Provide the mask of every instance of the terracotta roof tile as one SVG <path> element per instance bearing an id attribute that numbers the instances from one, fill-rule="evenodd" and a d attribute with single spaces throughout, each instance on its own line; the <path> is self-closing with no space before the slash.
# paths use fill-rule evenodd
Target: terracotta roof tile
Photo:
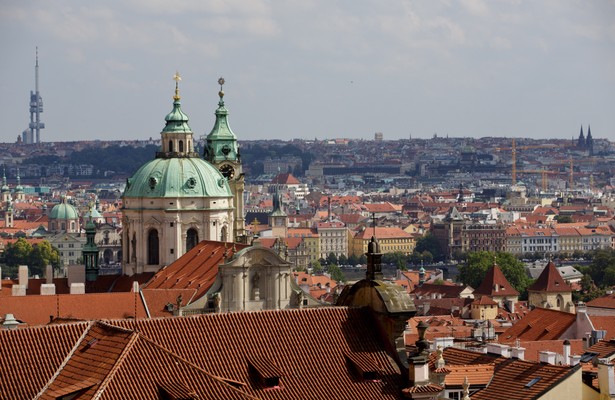
<path id="1" fill-rule="evenodd" d="M 508 343 L 513 342 L 517 339 L 524 341 L 549 340 L 559 339 L 563 333 L 576 321 L 576 315 L 556 310 L 540 308 L 535 308 L 515 324 L 500 335 L 499 340 L 503 343 Z"/>
<path id="2" fill-rule="evenodd" d="M 197 293 L 195 299 L 201 298 L 211 287 L 214 283 L 218 274 L 218 266 L 238 251 L 249 246 L 241 244 L 236 244 L 212 241 L 202 241 L 174 262 L 166 267 L 159 270 L 149 282 L 143 287 L 151 289 L 196 289 Z"/>
<path id="3" fill-rule="evenodd" d="M 88 327 L 88 323 L 83 323 L 46 326 L 26 329 L 10 330 L 0 330 L 0 369 L 2 377 L 2 384 L 0 384 L 0 399 L 32 399 L 55 373 L 75 344 Z"/>
<path id="4" fill-rule="evenodd" d="M 555 264 L 550 260 L 538 278 L 532 285 L 528 287 L 528 291 L 551 292 L 571 292 L 572 290 L 569 284 L 566 283 L 561 276 Z"/>
<path id="5" fill-rule="evenodd" d="M 505 296 L 509 295 L 514 296 L 518 296 L 519 292 L 509 283 L 500 269 L 495 263 L 487 272 L 483 280 L 478 288 L 474 292 L 475 296 L 477 294 L 492 296 Z"/>

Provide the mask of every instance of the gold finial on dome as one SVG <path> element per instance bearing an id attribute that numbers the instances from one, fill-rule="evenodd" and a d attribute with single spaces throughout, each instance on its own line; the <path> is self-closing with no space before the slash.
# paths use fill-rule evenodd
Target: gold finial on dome
<path id="1" fill-rule="evenodd" d="M 174 79 L 176 83 L 175 88 L 175 94 L 173 97 L 174 100 L 180 100 L 179 90 L 178 85 L 180 80 L 181 82 L 181 76 L 178 74 L 180 73 L 176 71 L 176 72 L 173 77 L 173 81 Z"/>
<path id="2" fill-rule="evenodd" d="M 225 83 L 225 79 L 222 77 L 221 76 L 218 80 L 218 84 L 220 85 L 219 97 L 222 99 L 224 97 L 223 86 Z"/>

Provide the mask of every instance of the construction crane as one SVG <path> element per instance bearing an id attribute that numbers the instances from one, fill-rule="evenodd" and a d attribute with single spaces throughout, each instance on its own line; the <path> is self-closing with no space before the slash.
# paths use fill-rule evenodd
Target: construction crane
<path id="1" fill-rule="evenodd" d="M 569 143 L 564 145 L 556 144 L 528 145 L 520 146 L 516 146 L 515 138 L 512 138 L 511 147 L 496 147 L 495 150 L 499 152 L 502 151 L 511 151 L 511 158 L 512 168 L 511 172 L 512 184 L 516 184 L 517 180 L 517 150 L 540 149 L 554 149 L 572 147 Z"/>
<path id="2" fill-rule="evenodd" d="M 516 172 L 519 174 L 540 174 L 541 176 L 541 188 L 544 193 L 548 190 L 548 175 L 561 175 L 566 174 L 566 172 L 558 171 L 554 171 L 546 170 L 545 168 L 538 170 L 517 170 Z"/>

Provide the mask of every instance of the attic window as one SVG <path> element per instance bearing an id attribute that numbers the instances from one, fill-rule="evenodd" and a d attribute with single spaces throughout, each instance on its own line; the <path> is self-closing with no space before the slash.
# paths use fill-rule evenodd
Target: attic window
<path id="1" fill-rule="evenodd" d="M 541 377 L 538 377 L 534 378 L 525 385 L 525 388 L 530 388 L 535 384 L 543 378 Z"/>
<path id="2" fill-rule="evenodd" d="M 253 356 L 247 360 L 248 362 L 249 376 L 264 389 L 280 389 L 281 370 L 273 361 L 265 357 L 259 356 Z"/>
<path id="3" fill-rule="evenodd" d="M 380 366 L 371 354 L 351 353 L 346 353 L 344 355 L 349 368 L 353 374 L 366 381 L 380 381 L 379 377 L 379 373 L 381 370 Z"/>

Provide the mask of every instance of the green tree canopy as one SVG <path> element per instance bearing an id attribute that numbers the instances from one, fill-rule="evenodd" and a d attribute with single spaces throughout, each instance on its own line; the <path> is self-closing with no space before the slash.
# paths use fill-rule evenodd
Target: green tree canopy
<path id="1" fill-rule="evenodd" d="M 59 268 L 60 264 L 60 258 L 58 250 L 52 247 L 50 243 L 45 240 L 33 246 L 32 250 L 29 257 L 29 263 L 32 273 L 42 275 L 47 265 L 51 265 L 55 268 Z"/>
<path id="2" fill-rule="evenodd" d="M 19 238 L 18 240 L 13 243 L 9 243 L 6 247 L 5 252 L 5 263 L 9 266 L 27 265 L 29 261 L 30 255 L 33 249 L 33 246 L 23 238 Z"/>
<path id="3" fill-rule="evenodd" d="M 317 260 L 310 262 L 310 265 L 312 269 L 312 273 L 317 274 L 322 272 L 323 270 L 322 264 Z"/>
<path id="4" fill-rule="evenodd" d="M 408 257 L 404 253 L 400 251 L 395 251 L 397 252 L 387 253 L 382 256 L 382 262 L 388 264 L 393 264 L 397 269 L 404 270 L 408 270 L 406 265 Z"/>
<path id="5" fill-rule="evenodd" d="M 602 287 L 615 285 L 615 249 L 601 249 L 594 252 L 591 256 L 592 261 L 588 267 L 587 271 L 597 286 Z"/>
<path id="6" fill-rule="evenodd" d="M 345 276 L 340 268 L 337 264 L 330 264 L 327 269 L 329 274 L 331 278 L 332 279 L 337 282 L 345 282 L 346 280 Z"/>
<path id="7" fill-rule="evenodd" d="M 523 263 L 510 253 L 502 252 L 497 253 L 484 251 L 468 252 L 466 263 L 459 268 L 458 280 L 475 288 L 479 287 L 488 270 L 494 264 L 494 255 L 497 264 L 510 284 L 523 296 L 528 287 L 532 282 L 525 270 Z"/>
<path id="8" fill-rule="evenodd" d="M 338 260 L 338 259 L 334 252 L 330 252 L 327 256 L 326 261 L 327 264 L 337 264 Z"/>
<path id="9" fill-rule="evenodd" d="M 430 233 L 418 238 L 415 251 L 421 253 L 428 251 L 433 256 L 433 260 L 438 261 L 444 261 L 445 256 L 441 249 L 440 245 L 436 237 Z"/>

